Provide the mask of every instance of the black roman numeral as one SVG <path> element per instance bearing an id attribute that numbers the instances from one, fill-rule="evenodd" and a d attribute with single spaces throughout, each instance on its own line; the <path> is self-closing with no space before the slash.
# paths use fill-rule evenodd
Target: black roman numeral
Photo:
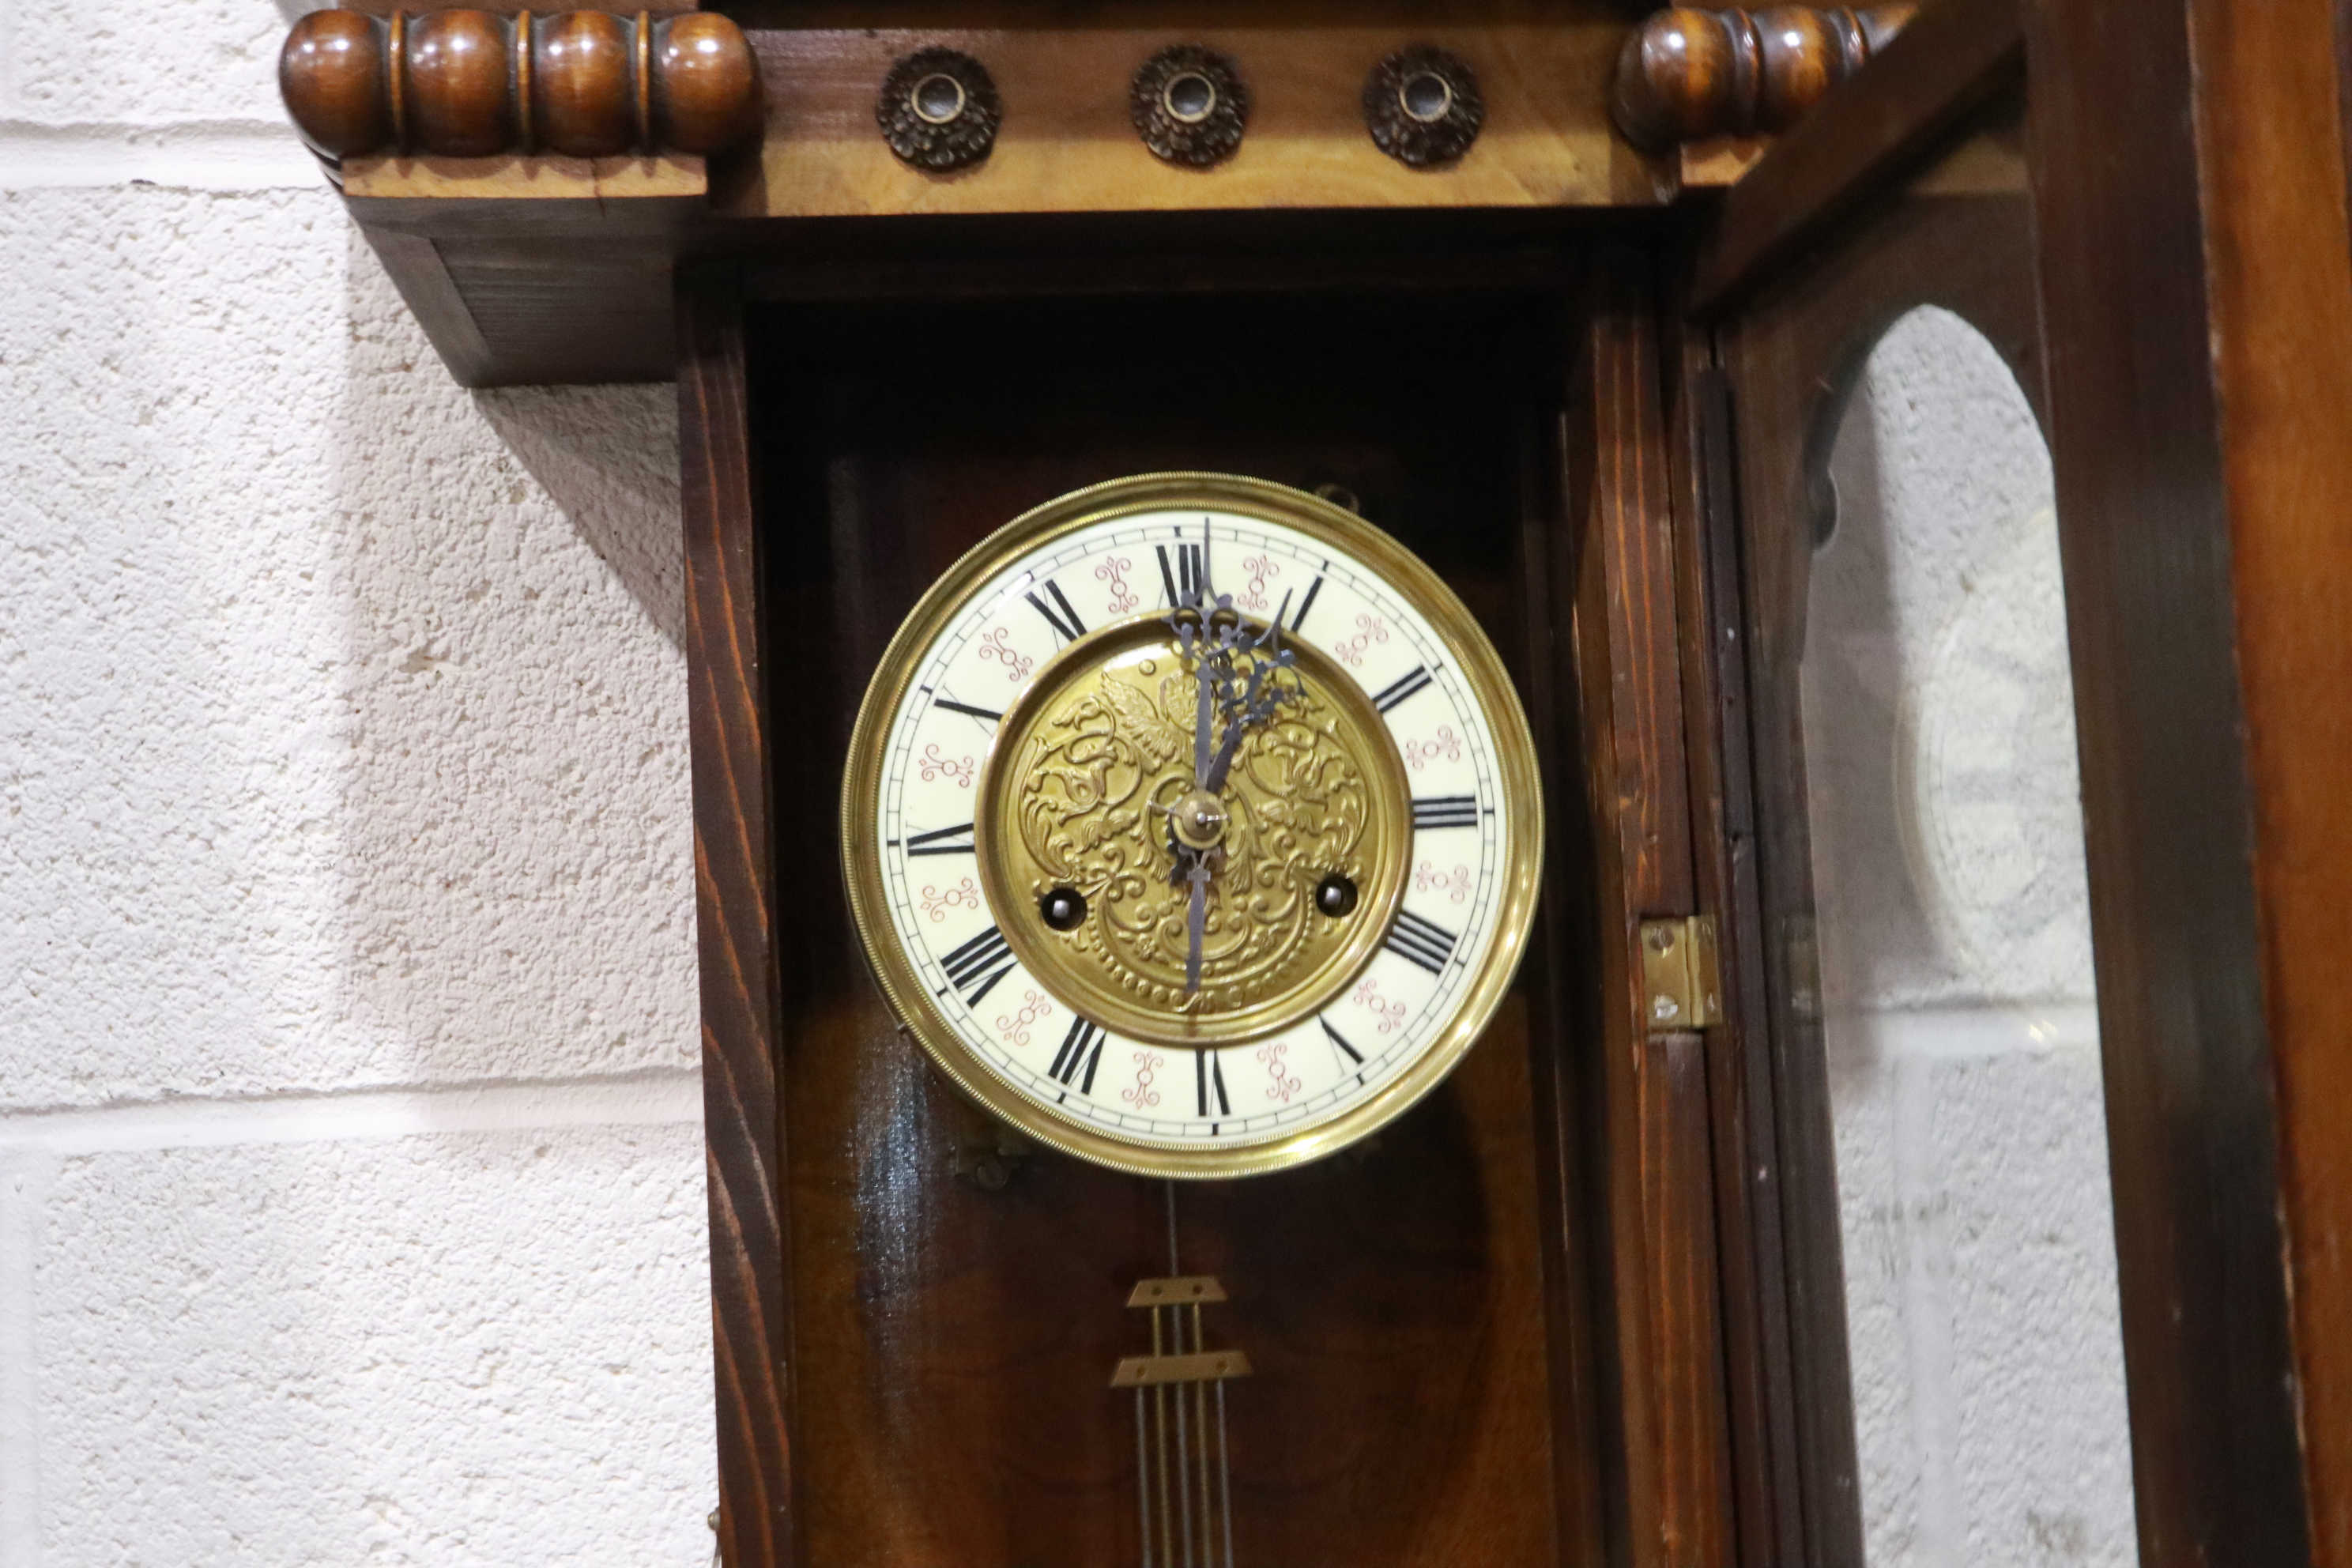
<path id="1" fill-rule="evenodd" d="M 905 853 L 912 857 L 970 854 L 975 853 L 971 837 L 974 824 L 967 824 L 908 837 Z"/>
<path id="2" fill-rule="evenodd" d="M 1080 1016 L 1075 1019 L 1049 1069 L 1050 1076 L 1066 1087 L 1076 1086 L 1081 1093 L 1090 1096 L 1105 1038 L 1104 1030 Z M 1082 1066 L 1084 1074 L 1082 1081 L 1076 1081 Z"/>
<path id="3" fill-rule="evenodd" d="M 1184 603 L 1187 597 L 1205 593 L 1206 585 L 1202 545 L 1179 542 L 1172 562 L 1169 545 L 1155 545 L 1169 608 L 1173 608 Z"/>
<path id="4" fill-rule="evenodd" d="M 1417 797 L 1412 800 L 1412 826 L 1417 830 L 1476 826 L 1478 813 L 1476 797 L 1473 795 L 1448 795 L 1433 797 Z"/>
<path id="5" fill-rule="evenodd" d="M 1365 1058 L 1352 1047 L 1327 1019 L 1318 1019 L 1329 1042 L 1352 1063 L 1360 1066 Z"/>
<path id="6" fill-rule="evenodd" d="M 970 716 L 992 724 L 1001 721 L 1003 716 L 1002 712 L 965 704 L 944 698 L 934 698 L 935 706 L 951 711 Z"/>
<path id="7" fill-rule="evenodd" d="M 999 926 L 992 925 L 947 955 L 941 963 L 950 984 L 962 996 L 967 1006 L 975 1006 L 1016 964 Z"/>
<path id="8" fill-rule="evenodd" d="M 1387 950 L 1433 973 L 1441 973 L 1459 937 L 1408 910 L 1400 910 L 1394 926 L 1382 944 Z"/>
<path id="9" fill-rule="evenodd" d="M 1300 603 L 1296 613 L 1287 622 L 1287 629 L 1295 635 L 1299 633 L 1324 581 L 1323 577 L 1319 575 L 1315 578 Z"/>
<path id="10" fill-rule="evenodd" d="M 1431 684 L 1432 679 L 1424 667 L 1417 667 L 1373 698 L 1375 707 L 1381 713 L 1387 713 L 1408 699 Z"/>
<path id="11" fill-rule="evenodd" d="M 1024 595 L 1066 642 L 1073 642 L 1085 634 L 1086 628 L 1057 584 L 1049 578 L 1040 585 L 1062 612 L 1058 615 L 1034 590 Z"/>
<path id="12" fill-rule="evenodd" d="M 1211 1117 L 1213 1090 L 1216 1115 L 1222 1118 L 1231 1116 L 1230 1105 L 1218 1056 L 1213 1050 L 1196 1051 L 1196 1071 L 1199 1117 Z"/>

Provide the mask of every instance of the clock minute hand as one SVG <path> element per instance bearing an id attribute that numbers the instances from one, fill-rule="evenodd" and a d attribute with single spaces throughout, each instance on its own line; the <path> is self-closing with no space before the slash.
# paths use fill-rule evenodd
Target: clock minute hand
<path id="1" fill-rule="evenodd" d="M 1197 788 L 1209 788 L 1212 746 L 1212 720 L 1213 709 L 1213 679 L 1210 658 L 1204 647 L 1196 660 L 1197 710 L 1194 736 L 1194 782 Z"/>

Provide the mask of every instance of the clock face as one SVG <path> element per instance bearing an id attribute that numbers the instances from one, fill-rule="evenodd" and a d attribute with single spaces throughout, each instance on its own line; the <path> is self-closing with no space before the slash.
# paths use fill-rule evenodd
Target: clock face
<path id="1" fill-rule="evenodd" d="M 856 925 L 892 1008 L 940 1068 L 971 1096 L 1044 1142 L 1116 1168 L 1169 1175 L 1228 1176 L 1282 1168 L 1332 1152 L 1396 1116 L 1435 1085 L 1475 1041 L 1510 984 L 1532 916 L 1542 833 L 1536 770 L 1526 721 L 1492 647 L 1436 574 L 1373 526 L 1319 499 L 1254 479 L 1183 474 L 1143 476 L 1075 493 L 1013 521 L 974 550 L 926 595 L 887 652 L 859 715 L 844 789 L 844 856 Z"/>

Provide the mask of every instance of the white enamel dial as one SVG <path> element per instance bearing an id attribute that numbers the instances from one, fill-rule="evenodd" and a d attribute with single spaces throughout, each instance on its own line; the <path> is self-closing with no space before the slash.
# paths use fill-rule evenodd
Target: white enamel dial
<path id="1" fill-rule="evenodd" d="M 1541 827 L 1525 721 L 1484 638 L 1432 574 L 1376 530 L 1309 497 L 1251 482 L 1164 475 L 1080 493 L 1012 526 L 950 575 L 900 633 L 861 718 L 845 807 L 845 837 L 861 928 L 896 1007 L 959 1083 L 1046 1140 L 1108 1163 L 1175 1174 L 1234 1174 L 1315 1157 L 1397 1114 L 1443 1076 L 1499 1000 L 1526 935 Z M 1163 616 L 1204 565 L 1212 586 L 1248 619 L 1321 653 L 1315 679 L 1353 681 L 1402 758 L 1411 816 L 1397 901 L 1358 915 L 1383 921 L 1377 945 L 1307 1013 L 1253 1037 L 1192 1047 L 1181 1015 L 1146 1038 L 1101 1026 L 1021 960 L 1005 928 L 1042 918 L 1027 898 L 992 904 L 977 863 L 975 823 L 984 834 L 991 805 L 976 798 L 1004 714 L 1073 640 L 1120 623 Z"/>

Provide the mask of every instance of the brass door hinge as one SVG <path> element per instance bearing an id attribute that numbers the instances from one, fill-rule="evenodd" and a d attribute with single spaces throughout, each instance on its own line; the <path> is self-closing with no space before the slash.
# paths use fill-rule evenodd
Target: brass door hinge
<path id="1" fill-rule="evenodd" d="M 1652 1033 L 1668 1033 L 1704 1028 L 1720 1023 L 1722 1011 L 1715 924 L 1711 916 L 1643 921 L 1641 927 L 1642 967 L 1647 1030 Z"/>

